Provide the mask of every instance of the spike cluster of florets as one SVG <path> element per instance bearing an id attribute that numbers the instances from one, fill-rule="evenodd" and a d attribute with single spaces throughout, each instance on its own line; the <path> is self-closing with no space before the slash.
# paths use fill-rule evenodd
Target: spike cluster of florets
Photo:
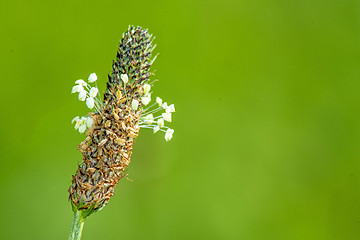
<path id="1" fill-rule="evenodd" d="M 163 123 L 172 121 L 172 115 L 175 111 L 174 103 L 168 106 L 167 102 L 163 102 L 160 97 L 156 97 L 156 102 L 149 106 L 148 105 L 151 101 L 151 84 L 143 84 L 143 97 L 140 99 L 143 106 L 148 106 L 148 107 L 142 110 L 139 124 L 140 128 L 145 128 L 152 129 L 154 134 L 159 131 L 164 132 L 166 141 L 170 141 L 174 132 L 175 131 L 167 126 Z M 86 100 L 86 104 L 89 109 L 95 109 L 100 113 L 103 106 L 99 95 L 98 94 L 99 91 L 97 86 L 91 86 L 91 83 L 97 82 L 97 75 L 92 72 L 88 78 L 88 84 L 82 79 L 75 80 L 75 85 L 72 89 L 72 93 L 78 93 L 78 98 L 81 102 Z M 71 122 L 76 124 L 73 127 L 81 133 L 84 133 L 86 129 L 90 129 L 93 123 L 93 119 L 89 116 L 81 116 L 83 117 L 76 116 Z M 139 109 L 139 100 L 133 99 L 131 103 L 131 107 L 134 111 Z M 127 74 L 121 74 L 120 78 L 125 86 L 128 83 L 129 79 Z M 161 111 L 166 111 L 158 116 L 153 115 Z"/>
<path id="2" fill-rule="evenodd" d="M 165 140 L 169 141 L 175 131 L 165 126 L 165 122 L 171 122 L 172 118 L 171 114 L 175 112 L 174 104 L 169 105 L 165 102 L 163 103 L 161 98 L 157 97 L 155 103 L 151 105 L 151 84 L 148 77 L 153 74 L 149 70 L 151 65 L 156 58 L 150 59 L 153 48 L 152 44 L 153 38 L 145 29 L 130 26 L 121 40 L 116 59 L 113 63 L 112 70 L 109 76 L 103 102 L 98 96 L 98 89 L 96 85 L 97 77 L 95 73 L 89 74 L 88 83 L 81 79 L 76 81 L 71 93 L 78 93 L 79 101 L 86 101 L 87 108 L 95 110 L 87 116 L 75 117 L 72 122 L 76 124 L 74 128 L 88 137 L 78 146 L 83 156 L 83 160 L 74 176 L 69 191 L 72 204 L 74 209 L 86 211 L 88 215 L 103 208 L 114 193 L 115 187 L 121 178 L 126 176 L 125 172 L 130 162 L 134 142 L 139 133 L 139 128 L 150 128 L 155 133 L 159 131 L 165 132 Z M 95 83 L 95 86 L 90 85 Z"/>
<path id="3" fill-rule="evenodd" d="M 172 113 L 176 111 L 175 110 L 174 104 L 172 104 L 168 106 L 167 101 L 163 103 L 161 98 L 157 97 L 156 102 L 145 109 L 144 110 L 142 116 L 141 115 L 139 126 L 142 128 L 148 128 L 153 129 L 153 133 L 155 133 L 159 131 L 165 132 L 165 139 L 166 141 L 170 141 L 174 132 L 174 130 L 166 126 L 164 121 L 169 122 L 173 121 L 172 120 Z M 153 115 L 165 110 L 165 112 L 159 115 L 155 116 Z"/>
<path id="4" fill-rule="evenodd" d="M 102 107 L 102 103 L 100 95 L 98 95 L 99 90 L 96 83 L 97 79 L 97 75 L 95 73 L 91 73 L 88 78 L 88 83 L 87 83 L 82 79 L 80 79 L 76 80 L 71 92 L 74 93 L 78 93 L 78 98 L 81 102 L 86 100 L 86 104 L 89 109 L 94 109 L 94 107 L 97 112 L 100 112 Z M 80 133 L 84 133 L 86 129 L 90 129 L 93 123 L 93 119 L 89 116 L 81 116 L 83 117 L 76 116 L 72 121 L 72 123 L 76 123 L 75 124 L 74 128 L 80 132 Z M 91 85 L 95 83 L 95 87 Z"/>

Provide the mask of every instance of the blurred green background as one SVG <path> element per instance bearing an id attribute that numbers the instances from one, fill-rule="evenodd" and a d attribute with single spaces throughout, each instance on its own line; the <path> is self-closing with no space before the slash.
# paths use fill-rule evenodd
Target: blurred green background
<path id="1" fill-rule="evenodd" d="M 1 36 L 0 41 L 1 99 L 0 180 L 0 239 L 68 239 L 72 216 L 67 190 L 82 154 L 75 149 L 85 136 L 75 132 L 70 122 L 74 116 L 86 114 L 88 108 L 69 92 L 76 79 L 85 78 L 92 72 L 97 72 L 102 92 L 118 46 L 118 41 L 129 24 L 142 26 L 155 35 L 156 51 L 160 54 L 153 67 L 159 80 L 153 88 L 154 94 L 175 105 L 176 112 L 170 125 L 175 131 L 173 140 L 167 144 L 161 134 L 153 135 L 150 130 L 142 130 L 134 148 L 129 174 L 130 181 L 123 178 L 114 196 L 103 210 L 87 219 L 82 239 L 244 239 L 248 240 L 267 239 L 281 240 L 298 239 L 359 239 L 360 231 L 360 4 L 358 0 L 252 1 L 247 0 L 199 1 L 47 1 L 1 0 L 0 5 Z"/>

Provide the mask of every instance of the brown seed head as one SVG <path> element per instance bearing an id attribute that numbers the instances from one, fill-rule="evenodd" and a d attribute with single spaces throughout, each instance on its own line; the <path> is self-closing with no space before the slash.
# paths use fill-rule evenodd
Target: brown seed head
<path id="1" fill-rule="evenodd" d="M 134 141 L 139 132 L 139 124 L 142 105 L 140 98 L 143 96 L 143 85 L 147 83 L 151 74 L 149 71 L 152 61 L 150 59 L 153 48 L 151 36 L 147 31 L 139 27 L 130 26 L 128 30 L 121 39 L 116 59 L 113 63 L 112 71 L 108 78 L 107 88 L 104 94 L 104 101 L 100 112 L 91 113 L 90 115 L 94 121 L 93 125 L 90 130 L 86 133 L 87 137 L 83 142 L 79 144 L 79 150 L 82 152 L 83 160 L 72 180 L 72 184 L 69 189 L 69 196 L 74 210 L 82 210 L 86 216 L 99 210 L 106 205 L 110 198 L 114 193 L 115 188 L 121 178 L 125 177 L 125 171 L 129 164 Z M 131 107 L 133 101 L 138 101 L 139 106 L 136 111 Z M 127 82 L 122 79 L 127 76 L 129 81 Z"/>

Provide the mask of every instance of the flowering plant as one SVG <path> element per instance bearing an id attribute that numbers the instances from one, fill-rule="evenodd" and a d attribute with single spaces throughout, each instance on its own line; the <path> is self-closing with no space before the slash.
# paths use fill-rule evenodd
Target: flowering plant
<path id="1" fill-rule="evenodd" d="M 92 111 L 86 116 L 77 116 L 72 120 L 75 130 L 87 136 L 78 148 L 82 153 L 83 159 L 72 179 L 72 183 L 69 189 L 69 198 L 71 202 L 74 214 L 73 226 L 70 239 L 80 239 L 82 230 L 86 217 L 102 209 L 114 194 L 114 190 L 120 179 L 126 176 L 125 172 L 130 162 L 134 142 L 138 135 L 141 128 L 152 129 L 154 133 L 165 132 L 165 141 L 171 141 L 174 130 L 166 126 L 164 122 L 171 122 L 175 109 L 174 104 L 169 105 L 157 96 L 156 101 L 151 105 L 151 90 L 153 82 L 149 82 L 149 77 L 154 74 L 150 71 L 150 66 L 156 58 L 151 59 L 151 54 L 155 46 L 152 46 L 153 37 L 147 31 L 139 27 L 130 26 L 128 30 L 121 39 L 116 59 L 113 63 L 112 72 L 108 76 L 107 86 L 104 95 L 104 100 L 100 97 L 97 83 L 98 77 L 94 72 L 89 75 L 87 82 L 81 79 L 75 81 L 75 85 L 72 89 L 72 93 L 77 93 L 79 100 L 85 102 L 87 107 Z"/>

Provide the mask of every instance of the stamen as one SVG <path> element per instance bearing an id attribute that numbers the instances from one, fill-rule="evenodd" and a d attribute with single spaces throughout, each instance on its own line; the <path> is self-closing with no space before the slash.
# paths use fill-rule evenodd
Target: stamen
<path id="1" fill-rule="evenodd" d="M 150 111 L 151 112 L 146 112 L 146 114 L 150 114 L 155 113 L 161 110 L 162 109 L 164 108 L 161 107 L 159 107 L 155 109 Z"/>

